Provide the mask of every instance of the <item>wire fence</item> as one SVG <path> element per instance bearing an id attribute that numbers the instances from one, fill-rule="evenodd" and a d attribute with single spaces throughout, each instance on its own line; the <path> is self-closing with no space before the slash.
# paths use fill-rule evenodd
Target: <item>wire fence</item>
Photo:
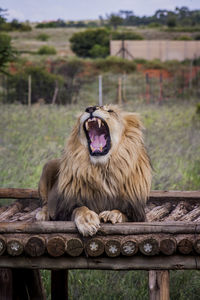
<path id="1" fill-rule="evenodd" d="M 18 82 L 14 85 L 7 76 L 3 75 L 0 78 L 0 103 L 19 103 L 32 105 L 36 103 L 45 104 L 75 104 L 77 103 L 87 105 L 97 104 L 116 103 L 120 104 L 132 101 L 138 100 L 148 103 L 161 103 L 165 101 L 180 99 L 199 99 L 200 95 L 200 70 L 194 67 L 192 70 L 184 71 L 179 71 L 172 75 L 166 74 L 163 70 L 158 70 L 142 72 L 135 72 L 131 74 L 107 74 L 91 76 L 78 76 L 72 80 L 68 78 L 64 84 L 60 85 L 57 80 L 53 81 L 51 85 L 41 81 L 37 81 L 30 75 L 23 79 L 18 78 Z"/>

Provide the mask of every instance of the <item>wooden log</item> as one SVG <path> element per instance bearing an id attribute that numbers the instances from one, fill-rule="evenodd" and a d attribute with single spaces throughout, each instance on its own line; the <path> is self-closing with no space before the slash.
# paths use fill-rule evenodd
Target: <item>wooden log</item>
<path id="1" fill-rule="evenodd" d="M 68 300 L 68 271 L 66 270 L 54 270 L 52 271 L 51 272 L 51 300 L 56 300 L 60 299 L 64 300 Z"/>
<path id="2" fill-rule="evenodd" d="M 51 256 L 56 257 L 62 256 L 65 252 L 65 239 L 61 236 L 56 236 L 54 237 L 50 237 L 47 241 L 47 247 L 46 245 L 47 251 Z"/>
<path id="3" fill-rule="evenodd" d="M 199 200 L 200 198 L 200 191 L 170 191 L 152 190 L 150 194 L 150 196 L 148 202 L 157 201 L 173 201 L 188 200 Z M 29 189 L 11 188 L 0 188 L 0 198 L 4 198 L 23 199 L 38 199 L 39 197 L 38 191 L 33 189 Z"/>
<path id="4" fill-rule="evenodd" d="M 5 220 L 9 219 L 10 216 L 14 216 L 13 215 L 21 210 L 23 206 L 22 203 L 18 202 L 16 202 L 14 203 L 5 210 L 0 216 L 0 222 Z"/>
<path id="5" fill-rule="evenodd" d="M 160 206 L 157 206 L 147 213 L 146 217 L 148 222 L 157 221 L 162 219 L 167 215 L 168 215 L 171 209 L 171 203 L 166 203 Z"/>
<path id="6" fill-rule="evenodd" d="M 18 256 L 22 254 L 24 250 L 24 247 L 22 241 L 18 239 L 15 238 L 11 238 L 7 240 L 7 251 L 9 255 L 14 256 Z"/>
<path id="7" fill-rule="evenodd" d="M 114 239 L 110 239 L 106 241 L 105 246 L 105 250 L 106 254 L 110 257 L 116 257 L 120 255 L 121 247 L 121 245 L 120 240 L 116 239 L 112 238 Z"/>
<path id="8" fill-rule="evenodd" d="M 159 253 L 159 242 L 154 238 L 147 238 L 143 240 L 139 243 L 139 249 L 142 254 L 150 256 L 155 255 Z"/>
<path id="9" fill-rule="evenodd" d="M 193 246 L 195 250 L 199 255 L 200 253 L 200 239 L 198 239 L 194 242 Z"/>
<path id="10" fill-rule="evenodd" d="M 55 258 L 46 256 L 38 257 L 32 257 L 18 256 L 16 257 L 0 256 L 0 268 L 17 268 L 40 269 L 48 269 L 52 270 L 65 269 L 88 269 L 111 270 L 169 270 L 184 270 L 182 269 L 189 270 L 195 269 L 200 270 L 200 256 L 185 255 L 183 260 L 183 255 L 175 255 L 170 256 L 151 256 L 153 257 L 135 255 L 128 257 L 117 257 L 114 259 L 111 257 L 89 257 L 87 258 L 82 256 L 78 257 L 71 257 L 63 256 Z"/>
<path id="11" fill-rule="evenodd" d="M 129 237 L 125 238 L 124 238 L 121 243 L 121 251 L 122 255 L 127 256 L 131 256 L 137 253 L 138 249 L 138 244 L 135 239 L 133 239 Z"/>
<path id="12" fill-rule="evenodd" d="M 84 247 L 83 249 L 83 244 L 80 238 L 74 237 L 72 237 L 67 239 L 66 248 L 66 253 L 70 255 L 71 256 L 75 257 L 81 255 L 81 252 L 82 254 Z"/>
<path id="13" fill-rule="evenodd" d="M 97 235 L 129 235 L 150 234 L 148 233 L 155 234 L 159 233 L 166 234 L 200 234 L 200 224 L 177 222 L 171 222 L 167 223 L 157 222 L 147 223 L 149 222 L 140 223 L 136 223 L 126 222 L 128 223 L 110 224 L 103 224 L 102 223 Z M 74 222 L 58 221 L 55 222 L 51 221 L 46 221 L 42 222 L 36 222 L 32 223 L 24 222 L 17 222 L 13 223 L 7 222 L 0 222 L 0 234 L 5 233 L 17 233 L 44 234 L 48 233 L 52 234 L 65 233 L 73 234 L 78 232 Z"/>
<path id="14" fill-rule="evenodd" d="M 178 220 L 188 222 L 192 221 L 200 216 L 200 206 L 197 206 L 196 208 L 189 212 L 185 215 L 184 215 Z"/>
<path id="15" fill-rule="evenodd" d="M 170 237 L 171 238 L 164 238 L 160 240 L 160 249 L 161 253 L 165 254 L 166 255 L 171 255 L 175 253 L 176 251 L 177 243 L 175 239 Z"/>
<path id="16" fill-rule="evenodd" d="M 179 252 L 183 254 L 187 254 L 187 255 L 191 253 L 193 249 L 193 244 L 191 240 L 187 238 L 182 238 L 184 239 L 181 239 L 178 243 L 177 247 Z"/>
<path id="17" fill-rule="evenodd" d="M 187 206 L 188 206 L 186 202 L 182 201 L 176 205 L 175 209 L 173 209 L 169 216 L 165 218 L 165 221 L 176 221 L 181 220 L 179 219 L 188 213 Z"/>
<path id="18" fill-rule="evenodd" d="M 97 238 L 93 238 L 88 241 L 87 242 L 85 248 L 85 252 L 90 256 L 94 257 L 102 255 L 104 252 L 104 246 L 105 248 L 104 241 L 101 239 Z"/>
<path id="19" fill-rule="evenodd" d="M 0 198 L 4 198 L 19 199 L 27 199 L 25 198 L 34 199 L 38 199 L 39 197 L 38 191 L 37 190 L 29 189 L 11 188 L 0 188 Z"/>
<path id="20" fill-rule="evenodd" d="M 1 206 L 0 209 L 0 216 L 6 209 L 7 211 L 8 206 L 4 205 L 6 206 Z"/>
<path id="21" fill-rule="evenodd" d="M 0 299 L 11 300 L 13 300 L 13 296 L 12 281 L 12 273 L 11 269 L 0 269 Z"/>
<path id="22" fill-rule="evenodd" d="M 152 300 L 167 300 L 171 299 L 169 297 L 169 271 L 157 271 L 151 270 L 153 271 L 149 271 L 149 299 Z"/>
<path id="23" fill-rule="evenodd" d="M 43 255 L 45 253 L 46 247 L 45 242 L 45 238 L 40 236 L 32 236 L 28 238 L 25 245 L 25 252 L 29 255 L 33 257 L 37 257 Z"/>
<path id="24" fill-rule="evenodd" d="M 6 239 L 2 236 L 0 236 L 0 255 L 1 255 L 5 252 L 6 248 Z"/>

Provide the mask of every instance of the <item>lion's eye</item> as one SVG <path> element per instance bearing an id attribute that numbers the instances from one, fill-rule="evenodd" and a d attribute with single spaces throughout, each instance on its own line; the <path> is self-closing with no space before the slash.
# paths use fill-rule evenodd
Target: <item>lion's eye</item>
<path id="1" fill-rule="evenodd" d="M 108 110 L 109 113 L 115 112 L 112 110 Z"/>

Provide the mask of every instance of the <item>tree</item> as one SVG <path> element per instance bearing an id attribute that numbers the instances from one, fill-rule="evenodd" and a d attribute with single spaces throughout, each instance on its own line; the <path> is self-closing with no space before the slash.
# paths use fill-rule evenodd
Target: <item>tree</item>
<path id="1" fill-rule="evenodd" d="M 0 26 L 4 23 L 6 22 L 5 13 L 7 10 L 5 9 L 0 8 Z"/>
<path id="2" fill-rule="evenodd" d="M 113 26 L 114 29 L 116 30 L 118 26 L 122 25 L 123 21 L 123 19 L 117 14 L 112 14 L 110 15 L 108 20 L 110 25 Z"/>
<path id="3" fill-rule="evenodd" d="M 16 55 L 16 51 L 12 48 L 11 43 L 11 37 L 6 34 L 1 33 L 0 36 L 0 71 L 1 73 L 5 73 L 6 71 L 7 64 L 15 59 Z"/>

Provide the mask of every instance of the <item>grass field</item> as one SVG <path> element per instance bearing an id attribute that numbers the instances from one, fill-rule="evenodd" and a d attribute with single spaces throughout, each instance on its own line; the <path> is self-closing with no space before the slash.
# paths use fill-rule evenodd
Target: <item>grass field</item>
<path id="1" fill-rule="evenodd" d="M 75 121 L 77 115 L 81 110 L 81 106 L 34 106 L 30 108 L 19 105 L 1 105 L 0 110 L 0 162 L 1 170 L 0 177 L 1 187 L 17 187 L 36 188 L 41 173 L 42 167 L 47 160 L 60 156 L 66 139 Z M 196 114 L 196 104 L 192 102 L 185 102 L 181 101 L 160 105 L 153 104 L 147 105 L 141 102 L 135 101 L 126 103 L 125 110 L 140 112 L 145 128 L 145 142 L 154 168 L 154 172 L 152 189 L 198 190 L 200 186 L 200 119 Z M 91 271 L 70 271 L 69 282 L 70 299 L 129 299 L 142 300 L 148 299 L 147 282 L 147 272 L 138 271 L 133 272 Z M 190 271 L 171 272 L 171 300 L 200 299 L 200 277 L 198 272 Z M 43 275 L 46 289 L 49 296 L 49 272 L 44 270 Z"/>

